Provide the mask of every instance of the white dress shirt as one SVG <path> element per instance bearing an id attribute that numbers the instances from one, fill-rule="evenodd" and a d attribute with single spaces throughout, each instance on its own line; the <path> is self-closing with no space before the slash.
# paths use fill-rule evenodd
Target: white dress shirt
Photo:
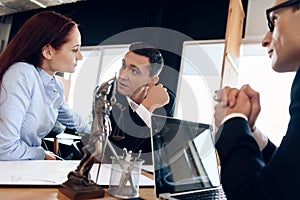
<path id="1" fill-rule="evenodd" d="M 141 104 L 139 105 L 133 101 L 127 96 L 126 97 L 128 102 L 134 113 L 135 111 L 141 118 L 150 129 L 151 127 L 151 117 L 152 113 L 148 110 Z"/>
<path id="2" fill-rule="evenodd" d="M 1 87 L 0 98 L 0 160 L 43 160 L 45 156 L 44 150 L 41 146 L 41 139 L 49 133 L 57 120 L 65 126 L 72 129 L 74 128 L 81 132 L 89 133 L 91 128 L 80 116 L 72 111 L 64 99 L 63 84 L 54 77 L 50 75 L 40 68 L 24 62 L 17 62 L 11 66 L 4 74 Z"/>

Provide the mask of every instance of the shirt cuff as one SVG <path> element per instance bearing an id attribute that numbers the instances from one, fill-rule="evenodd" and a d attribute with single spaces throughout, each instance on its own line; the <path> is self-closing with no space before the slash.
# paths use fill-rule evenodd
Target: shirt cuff
<path id="1" fill-rule="evenodd" d="M 228 115 L 224 117 L 224 118 L 221 123 L 222 124 L 223 124 L 230 119 L 237 117 L 241 117 L 245 119 L 247 122 L 248 120 L 247 116 L 241 113 L 232 113 Z"/>
<path id="2" fill-rule="evenodd" d="M 263 134 L 262 133 L 257 127 L 253 132 L 252 132 L 255 139 L 261 151 L 267 146 L 269 141 L 268 137 Z"/>
<path id="3" fill-rule="evenodd" d="M 151 128 L 151 112 L 149 112 L 149 110 L 145 108 L 141 103 L 136 110 L 136 112 L 142 119 L 149 128 Z"/>

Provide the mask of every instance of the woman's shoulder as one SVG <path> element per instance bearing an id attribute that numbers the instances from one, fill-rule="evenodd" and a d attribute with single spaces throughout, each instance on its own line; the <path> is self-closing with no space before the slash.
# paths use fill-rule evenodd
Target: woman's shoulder
<path id="1" fill-rule="evenodd" d="M 11 71 L 15 73 L 30 74 L 37 73 L 36 67 L 34 65 L 24 62 L 17 62 L 12 65 L 11 65 L 7 71 Z"/>
<path id="2" fill-rule="evenodd" d="M 31 69 L 35 69 L 37 68 L 33 65 L 29 63 L 20 61 L 21 62 L 16 62 L 13 64 L 12 64 L 10 68 L 26 68 Z"/>
<path id="3" fill-rule="evenodd" d="M 32 65 L 25 62 L 16 62 L 8 68 L 3 77 L 3 80 L 15 80 L 18 82 L 25 82 L 27 83 L 34 82 L 35 78 L 36 76 L 37 78 L 38 73 L 37 69 Z"/>

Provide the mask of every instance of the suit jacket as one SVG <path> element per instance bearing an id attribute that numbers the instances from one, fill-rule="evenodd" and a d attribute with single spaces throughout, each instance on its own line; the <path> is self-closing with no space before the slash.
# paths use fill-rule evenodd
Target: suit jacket
<path id="1" fill-rule="evenodd" d="M 111 113 L 110 118 L 112 129 L 109 139 L 115 148 L 118 155 L 122 155 L 122 149 L 127 147 L 127 150 L 132 150 L 133 153 L 138 153 L 139 150 L 142 150 L 142 153 L 148 153 L 148 158 L 142 157 L 148 163 L 152 163 L 152 158 L 151 154 L 152 150 L 151 145 L 151 138 L 150 129 L 139 116 L 138 114 L 131 109 L 125 96 L 117 92 L 116 95 L 116 99 L 119 106 L 121 104 L 124 109 L 123 112 L 117 105 L 113 105 Z M 174 93 L 167 89 L 169 96 L 169 103 L 163 107 L 155 109 L 153 113 L 156 114 L 173 117 L 175 102 L 175 97 Z M 110 155 L 107 147 L 106 157 Z M 112 91 L 111 91 L 108 97 L 110 99 Z"/>
<path id="2" fill-rule="evenodd" d="M 220 157 L 221 167 L 221 179 L 223 187 L 228 199 L 245 200 L 268 200 L 299 199 L 297 192 L 300 185 L 300 175 L 298 163 L 300 165 L 300 73 L 298 69 L 291 90 L 291 101 L 289 109 L 290 115 L 290 120 L 287 132 L 279 147 L 275 153 L 275 146 L 269 143 L 266 149 L 262 154 L 258 146 L 253 137 L 247 121 L 242 118 L 233 118 L 225 122 L 220 128 L 218 132 L 219 138 L 217 138 L 216 145 Z"/>

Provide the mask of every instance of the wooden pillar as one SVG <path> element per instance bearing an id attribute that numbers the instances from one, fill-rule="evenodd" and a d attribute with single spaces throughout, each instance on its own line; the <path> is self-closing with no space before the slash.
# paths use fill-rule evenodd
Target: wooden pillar
<path id="1" fill-rule="evenodd" d="M 230 0 L 228 11 L 227 24 L 226 29 L 225 42 L 223 60 L 221 73 L 221 77 L 220 88 L 222 88 L 225 86 L 236 86 L 238 82 L 238 68 L 240 51 L 240 47 L 242 38 L 244 19 L 245 15 L 243 7 L 241 0 Z M 220 166 L 220 160 L 217 154 L 218 163 Z M 214 129 L 217 131 L 217 128 Z"/>
<path id="2" fill-rule="evenodd" d="M 227 24 L 226 28 L 225 43 L 222 68 L 221 75 L 221 88 L 227 85 L 232 86 L 236 86 L 238 79 L 238 70 L 239 60 L 240 48 L 242 37 L 245 14 L 241 0 L 230 0 L 228 11 Z"/>

